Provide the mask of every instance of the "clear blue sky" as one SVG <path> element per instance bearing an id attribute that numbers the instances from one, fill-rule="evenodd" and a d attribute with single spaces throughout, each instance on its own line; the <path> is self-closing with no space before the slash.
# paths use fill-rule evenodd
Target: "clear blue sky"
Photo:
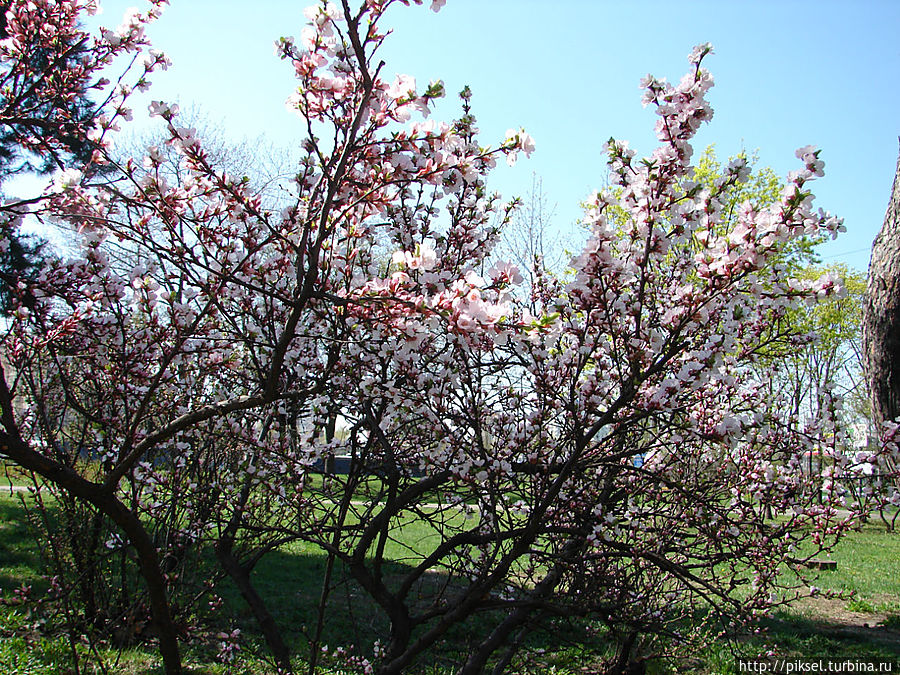
<path id="1" fill-rule="evenodd" d="M 690 0 L 610 2 L 599 0 L 449 0 L 438 15 L 426 7 L 395 7 L 388 17 L 395 31 L 385 46 L 386 74 L 408 73 L 422 84 L 442 78 L 451 94 L 470 84 L 483 143 L 501 142 L 508 127 L 524 126 L 538 144 L 532 159 L 498 170 L 492 186 L 507 196 L 526 194 L 535 171 L 556 210 L 556 226 L 570 230 L 579 216 L 578 202 L 604 182 L 605 163 L 599 147 L 611 136 L 628 140 L 640 154 L 649 154 L 654 147 L 652 110 L 641 108 L 638 80 L 647 73 L 677 81 L 687 69 L 686 57 L 694 43 L 712 42 L 716 53 L 705 62 L 717 81 L 709 96 L 716 116 L 697 139 L 697 151 L 714 142 L 720 159 L 744 149 L 759 151 L 760 161 L 782 174 L 799 167 L 793 150 L 808 143 L 821 147 L 827 175 L 814 185 L 818 205 L 844 218 L 848 233 L 821 250 L 826 262 L 842 261 L 864 272 L 873 238 L 881 225 L 895 169 L 900 131 L 900 2 L 893 0 L 757 0 L 753 2 Z M 302 136 L 302 123 L 282 105 L 294 86 L 290 66 L 274 57 L 273 42 L 279 36 L 300 34 L 304 1 L 174 0 L 150 33 L 155 45 L 173 58 L 173 68 L 156 76 L 151 98 L 199 104 L 212 120 L 222 122 L 234 137 L 265 135 L 276 144 L 293 144 Z M 115 29 L 130 2 L 105 0 L 99 22 Z M 455 97 L 449 96 L 438 118 L 450 118 L 457 112 Z"/>

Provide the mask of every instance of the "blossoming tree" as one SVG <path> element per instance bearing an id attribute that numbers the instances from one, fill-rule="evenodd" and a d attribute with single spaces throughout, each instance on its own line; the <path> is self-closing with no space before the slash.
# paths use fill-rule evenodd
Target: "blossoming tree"
<path id="1" fill-rule="evenodd" d="M 66 167 L 37 206 L 81 230 L 81 255 L 48 267 L 33 286 L 34 309 L 21 309 L 3 337 L 7 366 L 0 381 L 2 455 L 84 504 L 111 528 L 108 546 L 133 555 L 146 588 L 149 609 L 168 674 L 180 672 L 177 584 L 187 555 L 210 545 L 260 622 L 278 669 L 291 670 L 291 655 L 250 574 L 256 562 L 289 541 L 313 542 L 328 556 L 316 628 L 307 635 L 314 672 L 334 574 L 351 577 L 383 612 L 390 627 L 375 653 L 354 656 L 360 670 L 398 674 L 477 616 L 490 627 L 459 659 L 459 673 L 500 672 L 511 663 L 528 632 L 560 616 L 596 619 L 620 644 L 619 672 L 657 635 L 678 635 L 679 621 L 702 606 L 720 629 L 804 591 L 801 578 L 787 583 L 778 570 L 798 560 L 801 539 L 825 548 L 851 524 L 856 504 L 845 500 L 836 477 L 850 464 L 825 418 L 798 429 L 753 380 L 747 364 L 792 303 L 836 292 L 832 279 L 798 282 L 777 258 L 785 242 L 804 234 L 838 232 L 840 221 L 812 210 L 808 183 L 823 172 L 817 149 L 805 147 L 779 201 L 764 208 L 745 202 L 736 221 L 723 219 L 722 205 L 747 176 L 747 164 L 736 160 L 710 189 L 693 180 L 691 137 L 713 113 L 705 97 L 713 78 L 702 66 L 710 46 L 694 49 L 689 73 L 676 86 L 648 76 L 644 102 L 657 110 L 659 147 L 642 161 L 621 141 L 607 144 L 613 188 L 589 198 L 585 218 L 592 237 L 574 261 L 569 283 L 541 276 L 521 298 L 522 272 L 490 254 L 512 210 L 487 190 L 487 176 L 497 160 L 531 152 L 535 144 L 524 130 L 513 130 L 493 149 L 480 145 L 466 91 L 461 118 L 451 123 L 422 120 L 444 89 L 439 81 L 421 89 L 410 76 L 388 76 L 377 58 L 383 13 L 398 0 L 368 0 L 355 9 L 346 1 L 313 5 L 300 40 L 279 40 L 277 53 L 293 65 L 300 86 L 290 100 L 308 134 L 286 208 L 269 208 L 251 179 L 229 175 L 214 163 L 195 131 L 181 125 L 176 107 L 156 100 L 150 111 L 163 119 L 182 173 L 173 182 L 159 148 L 120 162 L 105 141 L 127 116 L 127 86 L 119 82 L 87 135 L 99 145 L 92 162 L 114 162 L 114 173 L 88 180 L 89 167 Z M 143 44 L 143 26 L 161 3 L 97 38 L 80 77 L 95 77 L 107 54 L 130 53 Z M 831 457 L 827 474 L 802 472 L 802 459 L 812 448 Z M 337 454 L 348 458 L 347 473 L 320 477 L 321 461 Z M 65 27 L 80 42 L 75 18 L 89 3 L 65 2 Z M 12 21 L 12 42 L 52 40 Z M 166 63 L 164 55 L 149 51 L 134 81 Z M 411 519 L 430 533 L 413 547 L 402 534 Z M 13 2 L 11 12 L 25 15 L 33 3 Z M 232 634 L 223 634 L 225 655 L 233 654 Z M 3 67 L 18 63 L 7 50 Z"/>

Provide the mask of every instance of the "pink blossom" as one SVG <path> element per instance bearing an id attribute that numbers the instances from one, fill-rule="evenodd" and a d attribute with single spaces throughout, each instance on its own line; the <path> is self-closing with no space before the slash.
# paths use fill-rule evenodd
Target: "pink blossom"
<path id="1" fill-rule="evenodd" d="M 411 76 L 402 74 L 397 76 L 386 92 L 389 97 L 396 100 L 401 99 L 411 98 L 415 97 L 416 83 L 415 78 Z"/>
<path id="2" fill-rule="evenodd" d="M 517 130 L 513 129 L 508 129 L 506 135 L 505 147 L 507 150 L 507 162 L 509 166 L 514 166 L 516 162 L 519 149 L 525 153 L 526 157 L 530 157 L 535 148 L 534 140 L 522 129 Z"/>
<path id="3" fill-rule="evenodd" d="M 518 285 L 523 282 L 523 278 L 519 269 L 516 265 L 508 262 L 498 262 L 489 270 L 488 274 L 495 282 L 508 283 L 514 285 Z"/>
<path id="4" fill-rule="evenodd" d="M 151 101 L 148 107 L 149 112 L 151 117 L 162 116 L 167 119 L 169 119 L 177 114 L 179 110 L 178 104 L 173 104 L 171 105 L 161 101 Z"/>

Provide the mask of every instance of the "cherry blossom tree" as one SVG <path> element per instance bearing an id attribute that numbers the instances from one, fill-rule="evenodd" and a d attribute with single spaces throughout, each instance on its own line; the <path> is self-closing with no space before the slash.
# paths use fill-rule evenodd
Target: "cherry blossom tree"
<path id="1" fill-rule="evenodd" d="M 426 118 L 445 85 L 387 73 L 378 58 L 384 11 L 401 0 L 314 4 L 299 39 L 280 39 L 277 53 L 294 67 L 299 87 L 290 100 L 307 132 L 300 163 L 284 204 L 272 208 L 252 178 L 228 174 L 171 104 L 154 100 L 149 109 L 166 123 L 166 145 L 180 156 L 177 182 L 159 145 L 121 161 L 108 145 L 108 137 L 128 114 L 122 79 L 85 135 L 98 145 L 91 162 L 112 163 L 116 171 L 98 176 L 87 167 L 66 167 L 35 207 L 80 229 L 80 255 L 48 266 L 31 287 L 34 308 L 20 307 L 3 340 L 11 364 L 0 379 L 0 452 L 101 516 L 111 529 L 110 548 L 129 552 L 142 577 L 167 673 L 180 673 L 177 584 L 191 555 L 209 545 L 258 620 L 278 669 L 291 670 L 291 653 L 250 574 L 258 561 L 291 541 L 314 543 L 327 557 L 317 625 L 306 635 L 314 673 L 337 574 L 353 578 L 390 624 L 377 651 L 352 657 L 364 672 L 400 673 L 478 618 L 483 634 L 458 660 L 459 673 L 506 670 L 531 631 L 554 620 L 591 619 L 620 645 L 611 673 L 662 650 L 658 637 L 690 642 L 679 622 L 702 608 L 719 631 L 809 590 L 802 579 L 778 575 L 800 561 L 799 544 L 820 552 L 852 525 L 857 505 L 845 499 L 835 475 L 857 460 L 844 454 L 828 413 L 799 427 L 753 377 L 752 357 L 793 304 L 840 292 L 833 278 L 798 280 L 781 258 L 785 245 L 803 235 L 836 234 L 841 221 L 813 209 L 808 184 L 823 171 L 819 151 L 808 145 L 775 204 L 741 204 L 736 218 L 725 218 L 723 206 L 748 177 L 747 161 L 735 159 L 711 186 L 696 180 L 691 137 L 711 115 L 706 44 L 691 52 L 689 73 L 676 85 L 647 76 L 644 103 L 656 108 L 659 147 L 643 161 L 621 140 L 607 143 L 612 189 L 590 196 L 584 218 L 591 235 L 566 280 L 535 274 L 529 299 L 518 298 L 523 272 L 491 254 L 514 210 L 486 187 L 494 163 L 533 152 L 534 140 L 514 128 L 493 148 L 480 144 L 468 90 L 463 90 L 461 116 L 448 124 Z M 95 38 L 78 86 L 115 56 L 143 46 L 143 26 L 157 8 Z M 813 450 L 829 457 L 830 473 L 804 473 L 801 459 Z M 151 50 L 133 75 L 139 87 L 166 58 Z M 321 461 L 336 454 L 348 458 L 347 474 L 320 476 Z M 69 2 L 66 29 L 82 44 L 74 19 L 84 3 Z M 412 520 L 430 533 L 414 546 L 403 535 Z M 223 657 L 232 657 L 238 633 L 223 633 Z M 46 39 L 10 21 L 19 41 Z"/>
<path id="2" fill-rule="evenodd" d="M 145 24 L 157 16 L 162 2 L 152 3 L 147 13 L 132 12 L 117 30 L 106 30 L 101 36 L 92 37 L 79 28 L 80 14 L 97 10 L 94 2 L 5 2 L 3 37 L 0 47 L 3 88 L 0 122 L 7 159 L 21 157 L 26 162 L 35 157 L 46 166 L 57 166 L 57 175 L 46 199 L 9 200 L 0 205 L 0 243 L 4 246 L 17 239 L 17 229 L 28 210 L 37 216 L 54 210 L 54 196 L 78 184 L 90 167 L 103 165 L 103 146 L 110 133 L 131 114 L 125 104 L 133 86 L 146 87 L 148 74 L 167 63 L 162 53 L 150 51 L 139 62 L 137 55 L 147 44 L 143 33 Z M 178 656 L 174 630 L 169 617 L 155 549 L 136 515 L 126 509 L 115 495 L 115 485 L 105 489 L 82 476 L 62 456 L 58 429 L 62 421 L 53 417 L 53 406 L 37 392 L 30 392 L 31 408 L 14 405 L 14 400 L 23 402 L 30 367 L 58 344 L 57 339 L 78 326 L 80 310 L 69 313 L 53 304 L 66 301 L 46 285 L 46 277 L 40 276 L 31 288 L 21 288 L 21 299 L 34 298 L 34 303 L 19 304 L 10 330 L 4 334 L 4 372 L 0 382 L 3 429 L 0 441 L 2 454 L 25 468 L 44 474 L 53 484 L 67 490 L 72 497 L 94 506 L 119 525 L 142 555 L 141 569 L 151 590 L 164 658 L 177 670 Z M 132 60 L 131 77 L 112 84 L 100 73 L 121 55 Z M 97 107 L 80 105 L 85 92 L 94 90 L 102 101 Z M 96 148 L 92 153 L 80 152 L 85 148 Z"/>

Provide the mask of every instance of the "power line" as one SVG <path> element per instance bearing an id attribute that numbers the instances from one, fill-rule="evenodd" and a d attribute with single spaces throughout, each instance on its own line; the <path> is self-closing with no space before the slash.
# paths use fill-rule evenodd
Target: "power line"
<path id="1" fill-rule="evenodd" d="M 833 258 L 850 255 L 857 253 L 866 251 L 870 250 L 870 246 L 846 252 L 839 253 L 828 255 L 823 255 L 822 258 L 825 259 Z"/>

